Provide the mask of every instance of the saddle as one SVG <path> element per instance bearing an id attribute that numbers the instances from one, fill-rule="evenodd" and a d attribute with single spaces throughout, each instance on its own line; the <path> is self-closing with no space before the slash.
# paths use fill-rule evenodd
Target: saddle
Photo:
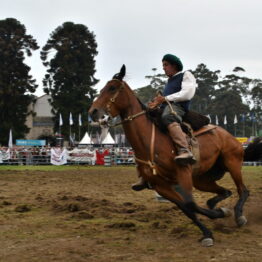
<path id="1" fill-rule="evenodd" d="M 203 115 L 193 111 L 190 111 L 186 112 L 182 119 L 182 121 L 181 125 L 182 129 L 187 135 L 192 136 L 192 132 L 194 131 L 194 132 L 209 124 L 210 122 L 209 118 Z M 167 133 L 167 128 L 162 124 L 161 117 L 162 109 L 157 108 L 157 109 L 151 111 L 147 111 L 147 115 L 162 132 Z"/>
<path id="2" fill-rule="evenodd" d="M 210 122 L 209 118 L 203 115 L 193 111 L 190 111 L 186 112 L 182 119 L 183 123 L 189 124 L 193 131 L 197 131 L 198 130 L 204 126 L 208 125 Z"/>
<path id="3" fill-rule="evenodd" d="M 196 162 L 193 166 L 193 175 L 197 174 L 200 167 L 199 162 L 200 158 L 200 154 L 198 141 L 195 137 L 199 136 L 216 128 L 215 124 L 211 126 L 209 118 L 203 115 L 193 111 L 189 111 L 187 112 L 186 112 L 182 119 L 181 127 L 184 133 L 186 133 L 189 146 L 196 160 Z M 165 133 L 169 133 L 168 132 L 166 128 L 162 123 L 161 120 L 161 109 L 157 109 L 157 110 L 147 112 L 149 117 L 160 130 Z"/>

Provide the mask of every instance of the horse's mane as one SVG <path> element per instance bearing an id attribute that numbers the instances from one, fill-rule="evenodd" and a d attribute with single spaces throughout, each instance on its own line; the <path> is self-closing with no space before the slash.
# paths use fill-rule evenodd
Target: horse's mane
<path id="1" fill-rule="evenodd" d="M 161 123 L 161 116 L 162 110 L 159 108 L 157 108 L 153 110 L 149 110 L 149 108 L 140 100 L 138 96 L 134 94 L 136 98 L 142 109 L 143 110 L 146 112 L 145 114 L 148 120 L 149 120 L 155 124 L 160 130 L 161 131 L 165 133 L 167 132 L 167 128 Z"/>

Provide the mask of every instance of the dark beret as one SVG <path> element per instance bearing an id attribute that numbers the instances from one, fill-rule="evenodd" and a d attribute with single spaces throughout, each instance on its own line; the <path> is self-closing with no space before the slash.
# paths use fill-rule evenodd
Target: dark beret
<path id="1" fill-rule="evenodd" d="M 177 56 L 171 54 L 167 54 L 163 57 L 162 61 L 166 61 L 173 65 L 176 65 L 178 70 L 178 71 L 182 71 L 183 69 L 183 65 L 181 61 Z"/>

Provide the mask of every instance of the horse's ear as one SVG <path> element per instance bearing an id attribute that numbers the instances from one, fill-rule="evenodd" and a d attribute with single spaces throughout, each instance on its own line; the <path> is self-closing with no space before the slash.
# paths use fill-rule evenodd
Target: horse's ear
<path id="1" fill-rule="evenodd" d="M 120 70 L 120 71 L 119 75 L 122 77 L 121 81 L 125 76 L 126 72 L 126 68 L 124 64 L 123 64 Z"/>
<path id="2" fill-rule="evenodd" d="M 117 79 L 121 81 L 122 81 L 125 76 L 126 72 L 126 69 L 125 65 L 123 65 L 120 70 L 120 72 L 114 75 L 112 79 Z"/>

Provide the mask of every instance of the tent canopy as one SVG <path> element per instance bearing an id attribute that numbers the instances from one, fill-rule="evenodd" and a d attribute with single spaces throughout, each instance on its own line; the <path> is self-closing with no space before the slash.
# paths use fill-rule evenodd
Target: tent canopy
<path id="1" fill-rule="evenodd" d="M 82 139 L 79 143 L 80 144 L 93 144 L 93 142 L 92 142 L 90 137 L 87 132 L 86 132 L 83 138 Z"/>
<path id="2" fill-rule="evenodd" d="M 110 133 L 109 131 L 107 135 L 105 138 L 102 142 L 102 144 L 115 144 L 115 142 Z"/>

